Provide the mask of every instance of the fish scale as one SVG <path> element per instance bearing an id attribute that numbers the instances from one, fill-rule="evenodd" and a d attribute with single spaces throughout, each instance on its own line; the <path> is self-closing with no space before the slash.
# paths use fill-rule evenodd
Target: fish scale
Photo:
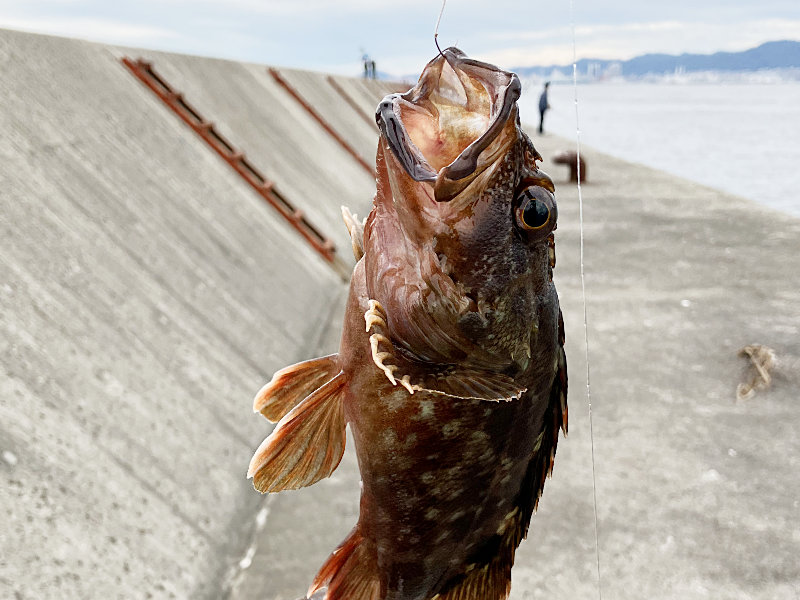
<path id="1" fill-rule="evenodd" d="M 258 491 L 274 492 L 308 486 L 332 474 L 342 457 L 346 425 L 353 433 L 362 482 L 359 519 L 352 531 L 321 568 L 307 595 L 333 600 L 501 600 L 508 597 L 515 551 L 524 536 L 552 466 L 560 431 L 567 426 L 567 377 L 562 318 L 552 277 L 557 212 L 552 181 L 538 167 L 539 155 L 519 125 L 516 102 L 521 91 L 517 76 L 468 57 L 456 48 L 447 48 L 426 66 L 417 85 L 406 93 L 389 95 L 378 107 L 377 193 L 365 223 L 343 210 L 356 258 L 338 353 L 281 369 L 256 397 L 254 409 L 279 424 L 254 454 L 249 472 Z"/>

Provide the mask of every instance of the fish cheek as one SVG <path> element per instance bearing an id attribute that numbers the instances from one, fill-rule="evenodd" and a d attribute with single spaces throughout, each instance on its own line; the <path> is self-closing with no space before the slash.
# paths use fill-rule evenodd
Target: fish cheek
<path id="1" fill-rule="evenodd" d="M 472 217 L 455 224 L 453 235 L 444 238 L 438 245 L 447 256 L 453 271 L 451 275 L 476 295 L 487 283 L 487 276 L 497 280 L 507 268 L 504 264 L 514 242 L 511 238 L 512 228 L 510 209 L 510 201 L 490 194 L 475 203 Z M 486 297 L 492 294 L 481 294 Z"/>

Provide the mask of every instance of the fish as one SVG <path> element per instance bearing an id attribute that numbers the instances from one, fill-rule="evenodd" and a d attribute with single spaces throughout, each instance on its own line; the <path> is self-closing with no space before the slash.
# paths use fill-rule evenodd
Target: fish
<path id="1" fill-rule="evenodd" d="M 453 46 L 441 52 L 425 66 L 416 85 L 407 92 L 387 95 L 377 108 L 376 192 L 369 217 L 361 220 L 342 208 L 355 257 L 338 353 L 282 368 L 255 396 L 254 411 L 278 424 L 253 455 L 247 475 L 263 494 L 305 487 L 333 474 L 343 455 L 348 425 L 354 440 L 361 478 L 360 512 L 356 526 L 323 564 L 306 595 L 329 600 L 491 600 L 508 598 L 515 552 L 527 532 L 546 479 L 551 473 L 560 432 L 567 433 L 567 374 L 563 320 L 553 279 L 557 209 L 553 180 L 538 167 L 542 158 L 521 127 L 517 103 L 522 89 L 517 75 L 471 58 Z"/>

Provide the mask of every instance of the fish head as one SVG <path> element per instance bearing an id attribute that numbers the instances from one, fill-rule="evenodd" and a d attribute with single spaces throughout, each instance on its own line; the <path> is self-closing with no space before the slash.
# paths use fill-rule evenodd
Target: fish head
<path id="1" fill-rule="evenodd" d="M 393 305 L 388 312 L 396 338 L 412 352 L 425 358 L 447 362 L 470 361 L 502 369 L 515 361 L 521 367 L 530 357 L 532 318 L 552 284 L 552 234 L 558 218 L 552 180 L 536 166 L 541 157 L 520 126 L 517 102 L 522 88 L 517 75 L 468 57 L 456 48 L 447 48 L 425 67 L 416 86 L 405 93 L 386 96 L 375 114 L 381 134 L 377 161 L 378 190 L 367 232 L 372 248 L 367 260 L 367 284 L 372 297 Z"/>

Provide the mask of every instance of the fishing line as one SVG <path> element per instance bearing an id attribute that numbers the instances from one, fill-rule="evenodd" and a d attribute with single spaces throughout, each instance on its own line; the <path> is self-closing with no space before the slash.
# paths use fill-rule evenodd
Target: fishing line
<path id="1" fill-rule="evenodd" d="M 591 393 L 589 351 L 589 342 L 584 262 L 584 229 L 583 206 L 581 186 L 581 145 L 579 121 L 577 82 L 577 61 L 574 7 L 574 0 L 570 0 L 570 12 L 573 52 L 573 83 L 576 131 L 577 190 L 578 196 L 580 231 L 580 274 L 583 304 L 584 335 L 586 368 L 586 393 L 587 394 L 590 437 L 593 494 L 594 526 L 598 598 L 602 600 L 601 569 L 599 546 L 599 538 L 596 477 L 593 426 Z"/>
<path id="2" fill-rule="evenodd" d="M 444 56 L 438 43 L 438 30 L 446 4 L 447 0 L 443 0 L 439 15 L 436 23 L 434 37 L 434 41 L 438 51 L 440 55 Z"/>

